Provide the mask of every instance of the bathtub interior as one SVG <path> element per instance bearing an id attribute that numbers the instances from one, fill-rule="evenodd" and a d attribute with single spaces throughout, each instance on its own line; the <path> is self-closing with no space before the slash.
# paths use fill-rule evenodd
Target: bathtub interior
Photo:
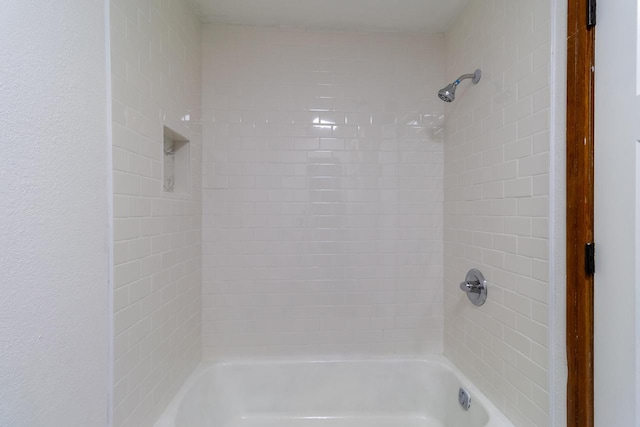
<path id="1" fill-rule="evenodd" d="M 464 385 L 453 371 L 444 364 L 421 361 L 334 361 L 330 362 L 274 362 L 217 364 L 203 370 L 189 386 L 176 408 L 174 427 L 257 427 L 286 426 L 351 427 L 359 426 L 382 427 L 484 427 L 490 425 L 490 416 L 482 400 L 474 400 L 469 411 L 464 410 L 457 402 L 458 388 Z"/>

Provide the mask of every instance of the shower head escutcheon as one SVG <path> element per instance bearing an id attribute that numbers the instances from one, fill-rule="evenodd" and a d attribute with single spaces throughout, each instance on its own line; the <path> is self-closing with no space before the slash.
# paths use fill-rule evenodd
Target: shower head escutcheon
<path id="1" fill-rule="evenodd" d="M 457 87 L 461 81 L 467 79 L 472 79 L 473 84 L 477 84 L 481 78 L 481 70 L 477 69 L 474 73 L 470 74 L 465 74 L 461 76 L 452 83 L 448 85 L 444 88 L 439 91 L 438 95 L 440 99 L 446 102 L 452 102 L 455 98 L 455 92 Z"/>

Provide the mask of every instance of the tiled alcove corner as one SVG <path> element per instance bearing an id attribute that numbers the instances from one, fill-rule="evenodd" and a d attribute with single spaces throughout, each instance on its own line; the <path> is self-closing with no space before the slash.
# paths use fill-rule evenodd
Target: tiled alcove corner
<path id="1" fill-rule="evenodd" d="M 163 128 L 163 148 L 164 154 L 163 159 L 163 192 L 168 193 L 185 194 L 190 193 L 190 171 L 189 167 L 190 161 L 190 153 L 189 140 L 178 133 L 165 126 Z"/>

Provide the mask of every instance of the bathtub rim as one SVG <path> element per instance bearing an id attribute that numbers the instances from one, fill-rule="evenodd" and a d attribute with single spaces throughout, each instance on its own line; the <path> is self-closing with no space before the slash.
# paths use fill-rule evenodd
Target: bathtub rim
<path id="1" fill-rule="evenodd" d="M 223 366 L 233 366 L 250 365 L 254 366 L 267 365 L 341 363 L 376 362 L 400 363 L 404 362 L 437 364 L 454 375 L 462 385 L 472 396 L 473 401 L 481 404 L 487 413 L 489 419 L 486 427 L 515 427 L 513 423 L 485 394 L 444 355 L 426 355 L 418 357 L 352 357 L 320 358 L 316 357 L 302 358 L 276 358 L 250 359 L 208 360 L 201 361 L 184 383 L 156 421 L 153 427 L 174 427 L 179 407 L 186 394 L 198 381 L 207 372 Z"/>

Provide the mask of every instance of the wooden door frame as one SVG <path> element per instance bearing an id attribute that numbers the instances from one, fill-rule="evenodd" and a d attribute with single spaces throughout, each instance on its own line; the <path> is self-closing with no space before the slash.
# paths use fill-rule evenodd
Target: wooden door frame
<path id="1" fill-rule="evenodd" d="M 566 192 L 566 332 L 568 380 L 567 385 L 567 427 L 594 427 L 594 381 L 593 358 L 594 347 L 593 274 L 586 269 L 585 243 L 593 242 L 594 228 L 594 109 L 595 27 L 587 25 L 589 0 L 568 0 L 567 63 L 567 79 Z"/>

